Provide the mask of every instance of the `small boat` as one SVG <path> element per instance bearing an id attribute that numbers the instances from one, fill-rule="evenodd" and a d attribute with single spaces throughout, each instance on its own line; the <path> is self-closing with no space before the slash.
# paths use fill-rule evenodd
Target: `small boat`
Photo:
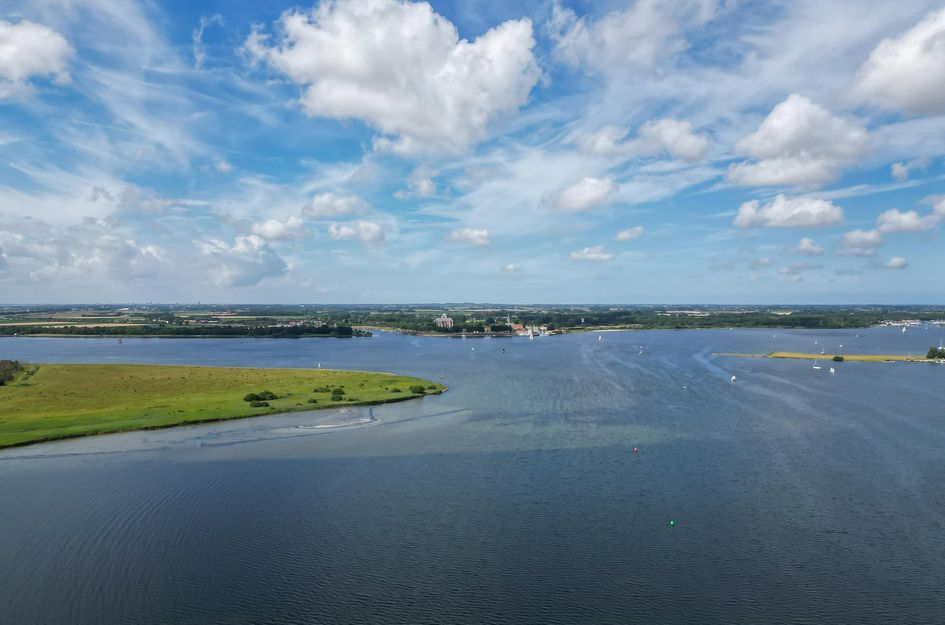
<path id="1" fill-rule="evenodd" d="M 598 337 L 598 341 L 602 341 L 602 335 L 599 335 Z"/>
<path id="2" fill-rule="evenodd" d="M 906 333 L 906 327 L 902 327 L 901 333 Z"/>
<path id="3" fill-rule="evenodd" d="M 735 383 L 736 381 L 736 377 L 737 376 L 733 375 L 731 377 L 731 383 Z"/>
<path id="4" fill-rule="evenodd" d="M 835 374 L 836 372 L 835 368 L 834 367 L 830 367 L 829 372 L 831 374 Z"/>
<path id="5" fill-rule="evenodd" d="M 822 368 L 821 366 L 816 363 L 816 361 L 814 361 L 812 368 L 815 370 L 821 370 Z"/>

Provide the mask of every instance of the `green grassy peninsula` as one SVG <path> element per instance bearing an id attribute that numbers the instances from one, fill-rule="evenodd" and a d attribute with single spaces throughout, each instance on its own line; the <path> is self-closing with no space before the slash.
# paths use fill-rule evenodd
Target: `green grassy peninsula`
<path id="1" fill-rule="evenodd" d="M 23 364 L 0 387 L 0 448 L 87 435 L 171 426 L 304 410 L 385 403 L 442 393 L 447 387 L 422 379 L 383 373 L 325 370 L 98 364 Z"/>

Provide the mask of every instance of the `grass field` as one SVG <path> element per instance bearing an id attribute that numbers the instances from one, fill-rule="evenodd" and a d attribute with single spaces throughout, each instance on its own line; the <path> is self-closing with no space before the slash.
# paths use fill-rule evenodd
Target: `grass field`
<path id="1" fill-rule="evenodd" d="M 444 386 L 417 378 L 380 373 L 323 370 L 130 365 L 32 364 L 15 380 L 0 388 L 0 448 L 93 434 L 152 428 L 304 410 L 391 402 L 422 396 L 411 391 L 411 387 L 423 386 L 426 394 L 437 394 L 447 390 Z M 243 398 L 248 394 L 271 390 L 278 398 L 268 402 L 269 406 L 253 407 Z M 331 389 L 343 388 L 345 394 L 342 400 L 333 400 Z"/>
<path id="2" fill-rule="evenodd" d="M 929 359 L 924 356 L 892 355 L 862 354 L 816 354 L 796 352 L 770 352 L 766 354 L 716 354 L 717 356 L 736 357 L 791 359 L 814 360 L 831 360 L 838 355 L 848 362 L 925 362 Z"/>

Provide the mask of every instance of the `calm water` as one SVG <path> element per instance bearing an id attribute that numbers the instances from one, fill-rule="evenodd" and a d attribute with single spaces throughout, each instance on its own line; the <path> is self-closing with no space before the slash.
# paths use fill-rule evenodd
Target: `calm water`
<path id="1" fill-rule="evenodd" d="M 706 331 L 615 333 L 522 339 L 454 339 L 383 336 L 352 340 L 196 340 L 0 339 L 0 356 L 38 362 L 118 362 L 344 368 L 396 371 L 444 380 L 452 389 L 444 396 L 374 408 L 374 425 L 326 432 L 311 427 L 329 417 L 322 412 L 44 444 L 0 453 L 0 622 L 17 624 L 398 623 L 616 623 L 705 624 L 944 623 L 945 614 L 945 366 L 841 363 L 835 376 L 806 362 L 720 358 L 713 352 L 819 351 L 923 353 L 945 335 L 935 328 L 902 333 L 884 329 L 848 331 Z"/>

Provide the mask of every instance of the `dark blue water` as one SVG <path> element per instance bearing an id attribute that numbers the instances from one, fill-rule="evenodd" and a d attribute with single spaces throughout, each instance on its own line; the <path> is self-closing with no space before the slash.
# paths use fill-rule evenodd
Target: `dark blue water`
<path id="1" fill-rule="evenodd" d="M 311 426 L 351 416 L 312 413 L 90 438 L 0 452 L 0 622 L 97 624 L 316 623 L 622 623 L 703 624 L 944 623 L 945 607 L 945 365 L 841 363 L 833 376 L 808 362 L 721 358 L 715 352 L 820 351 L 922 354 L 945 334 L 937 328 L 908 331 L 708 331 L 609 333 L 523 339 L 446 339 L 381 335 L 369 340 L 196 340 L 0 339 L 0 356 L 38 362 L 124 362 L 343 368 L 394 371 L 444 380 L 451 390 L 443 396 L 375 408 L 373 425 L 324 431 Z"/>

